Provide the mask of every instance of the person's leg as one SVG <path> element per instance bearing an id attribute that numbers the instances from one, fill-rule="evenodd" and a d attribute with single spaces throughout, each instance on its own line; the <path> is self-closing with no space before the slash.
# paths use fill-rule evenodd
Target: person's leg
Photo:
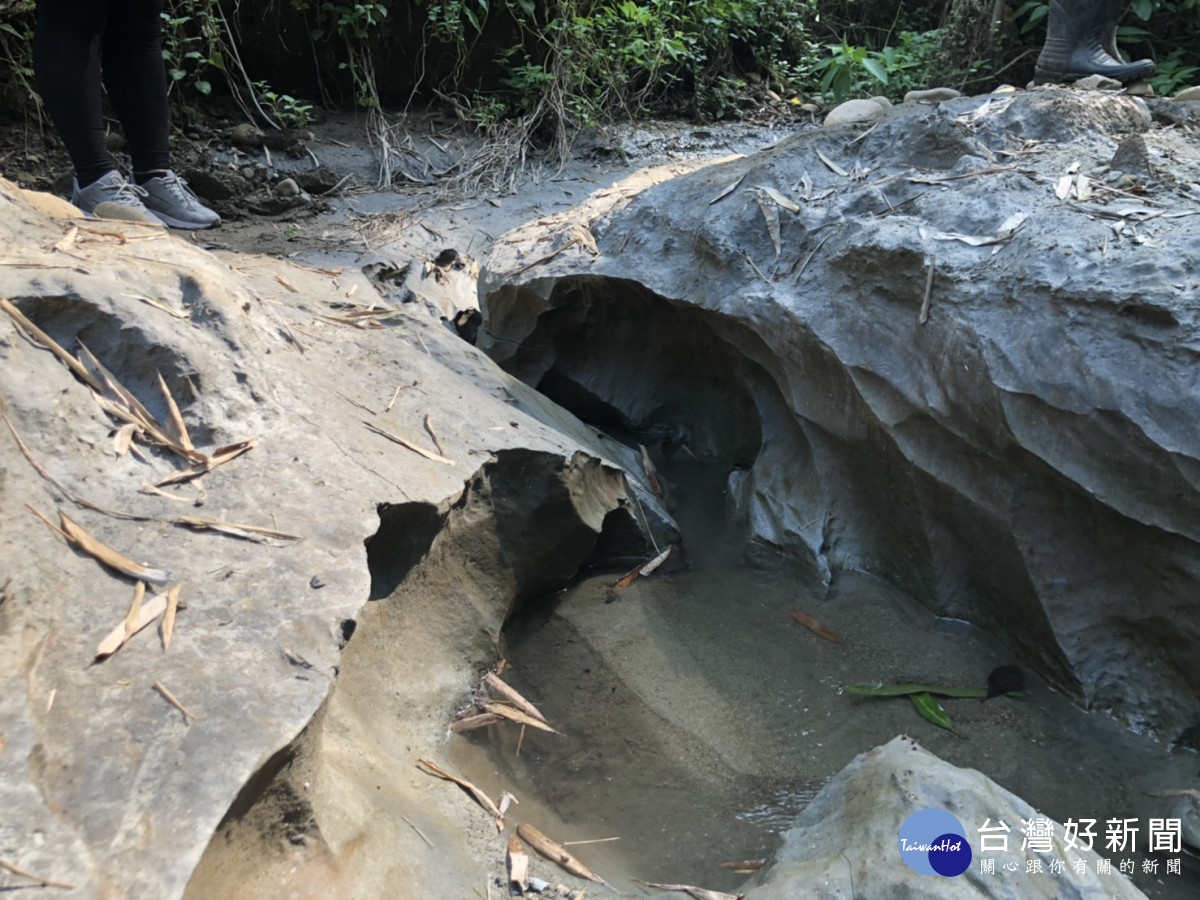
<path id="1" fill-rule="evenodd" d="M 65 145 L 74 166 L 79 186 L 86 187 L 117 168 L 106 147 L 101 104 L 100 45 L 109 4 L 106 0 L 38 0 L 33 44 L 35 77 L 41 98 Z"/>
<path id="2" fill-rule="evenodd" d="M 105 27 L 101 51 L 103 82 L 123 127 L 132 160 L 135 179 L 139 184 L 170 169 L 169 136 L 169 113 L 166 76 L 161 43 L 163 0 L 109 0 L 110 14 Z"/>
<path id="3" fill-rule="evenodd" d="M 134 179 L 146 208 L 169 227 L 192 229 L 210 227 L 220 223 L 219 215 L 203 205 L 182 179 L 171 170 L 169 142 L 170 123 L 165 66 L 162 55 L 162 17 L 165 0 L 110 0 L 111 7 L 102 46 L 102 64 L 104 83 L 124 129 L 133 163 Z"/>
<path id="4" fill-rule="evenodd" d="M 1124 7 L 1124 0 L 1051 0 L 1047 21 L 1047 37 L 1035 67 L 1035 82 L 1040 83 L 1055 81 L 1073 81 L 1096 73 L 1125 83 L 1147 77 L 1155 71 L 1155 64 L 1148 59 L 1125 64 L 1115 53 L 1115 31 Z"/>

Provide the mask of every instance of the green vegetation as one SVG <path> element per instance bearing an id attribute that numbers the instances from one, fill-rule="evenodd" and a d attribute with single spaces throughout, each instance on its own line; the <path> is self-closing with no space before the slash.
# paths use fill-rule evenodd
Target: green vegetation
<path id="1" fill-rule="evenodd" d="M 168 0 L 164 21 L 164 56 L 177 102 L 230 92 L 263 118 L 293 124 L 309 120 L 313 104 L 297 98 L 305 95 L 377 111 L 415 96 L 443 98 L 485 130 L 522 117 L 533 130 L 597 124 L 611 119 L 676 112 L 709 119 L 733 114 L 738 91 L 759 80 L 786 99 L 833 101 L 882 93 L 896 101 L 909 89 L 943 84 L 973 92 L 1027 80 L 1044 34 L 1049 0 L 929 0 L 904 4 L 867 0 L 385 0 L 368 4 L 335 0 L 271 0 L 255 5 L 226 0 Z M 1160 65 L 1152 84 L 1160 94 L 1174 92 L 1200 77 L 1200 0 L 1130 0 L 1117 37 L 1125 51 L 1135 57 L 1152 56 Z M 35 0 L 0 0 L 0 82 L 8 108 L 27 108 L 33 97 L 31 48 Z"/>

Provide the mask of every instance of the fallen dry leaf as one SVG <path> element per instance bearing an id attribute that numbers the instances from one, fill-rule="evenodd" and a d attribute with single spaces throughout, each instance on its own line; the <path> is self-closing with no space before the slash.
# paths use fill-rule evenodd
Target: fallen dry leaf
<path id="1" fill-rule="evenodd" d="M 672 552 L 673 545 L 668 545 L 668 547 L 640 568 L 638 573 L 643 577 L 648 576 L 665 562 Z"/>
<path id="2" fill-rule="evenodd" d="M 224 522 L 219 520 L 204 518 L 183 516 L 176 519 L 177 523 L 199 530 L 210 530 L 257 542 L 262 542 L 266 539 L 277 539 L 283 541 L 302 541 L 303 537 L 263 527 L 238 523 Z"/>
<path id="3" fill-rule="evenodd" d="M 185 725 L 189 719 L 194 720 L 198 717 L 191 712 L 164 686 L 160 682 L 156 681 L 154 687 L 167 701 L 185 716 Z"/>
<path id="4" fill-rule="evenodd" d="M 113 449 L 119 457 L 125 455 L 128 451 L 134 434 L 138 427 L 135 423 L 126 423 L 117 428 L 113 438 Z"/>
<path id="5" fill-rule="evenodd" d="M 450 726 L 450 730 L 455 733 L 463 733 L 503 721 L 501 717 L 490 713 L 474 715 L 454 720 Z"/>
<path id="6" fill-rule="evenodd" d="M 136 625 L 139 619 L 143 600 L 145 593 L 145 583 L 139 580 L 135 585 L 134 597 L 124 623 L 126 641 L 137 630 Z"/>
<path id="7" fill-rule="evenodd" d="M 603 881 L 585 865 L 565 849 L 547 837 L 535 827 L 527 823 L 523 823 L 517 827 L 517 834 L 533 849 L 545 858 L 554 862 L 568 872 L 579 877 L 596 882 Z"/>
<path id="8" fill-rule="evenodd" d="M 498 808 L 487 794 L 470 782 L 455 776 L 445 771 L 427 759 L 417 759 L 417 765 L 423 766 L 433 775 L 456 784 L 471 795 L 483 808 L 492 813 L 495 818 L 498 830 L 503 832 L 503 817 Z"/>
<path id="9" fill-rule="evenodd" d="M 456 465 L 455 461 L 426 450 L 398 436 L 377 427 L 366 421 L 362 423 L 370 430 L 430 460 L 450 465 Z"/>
<path id="10" fill-rule="evenodd" d="M 549 726 L 546 722 L 517 709 L 498 703 L 484 703 L 480 705 L 484 711 L 518 723 L 532 727 L 551 733 L 558 734 L 556 730 Z"/>
<path id="11" fill-rule="evenodd" d="M 147 626 L 167 609 L 167 593 L 161 593 L 146 601 L 141 603 L 135 619 L 131 623 L 127 618 L 109 632 L 97 647 L 95 656 L 98 660 L 109 657 L 115 653 L 135 634 Z"/>
<path id="12" fill-rule="evenodd" d="M 170 580 L 170 573 L 160 569 L 150 568 L 137 563 L 103 543 L 95 539 L 58 508 L 61 526 L 60 533 L 64 534 L 71 543 L 104 564 L 128 576 L 155 584 L 163 584 Z M 46 522 L 45 517 L 37 513 Z"/>
<path id="13" fill-rule="evenodd" d="M 507 849 L 506 862 L 509 885 L 516 885 L 523 894 L 529 889 L 529 878 L 528 874 L 529 858 L 519 840 L 514 836 L 510 836 Z"/>
<path id="14" fill-rule="evenodd" d="M 33 883 L 28 885 L 18 885 L 13 888 L 28 887 L 51 887 L 69 890 L 74 888 L 74 884 L 47 879 L 24 870 L 4 860 L 0 860 L 0 868 L 20 877 L 31 879 Z"/>
<path id="15" fill-rule="evenodd" d="M 494 691 L 509 700 L 525 712 L 544 723 L 548 723 L 544 715 L 530 702 L 517 691 L 499 678 L 496 674 L 489 672 L 484 677 L 484 682 Z"/>
<path id="16" fill-rule="evenodd" d="M 766 859 L 764 858 L 749 860 L 740 860 L 721 863 L 719 867 L 741 874 L 747 874 L 759 870 L 765 865 Z"/>
<path id="17" fill-rule="evenodd" d="M 188 451 L 194 451 L 193 445 L 179 409 L 161 373 L 157 373 L 159 385 L 167 403 L 168 411 L 168 431 L 177 442 Z"/>
<path id="18" fill-rule="evenodd" d="M 657 476 L 657 471 L 644 445 L 640 444 L 638 445 L 641 455 L 641 460 L 644 471 L 651 488 L 656 495 L 661 497 L 663 493 L 660 483 Z"/>
<path id="19" fill-rule="evenodd" d="M 167 605 L 161 626 L 161 633 L 162 647 L 164 654 L 168 649 L 172 638 L 176 614 L 178 607 L 181 585 L 174 585 L 169 590 L 167 596 Z"/>
<path id="20" fill-rule="evenodd" d="M 842 639 L 837 634 L 822 623 L 808 614 L 798 610 L 794 610 L 789 613 L 792 618 L 818 636 L 826 640 L 836 643 L 843 643 Z"/>

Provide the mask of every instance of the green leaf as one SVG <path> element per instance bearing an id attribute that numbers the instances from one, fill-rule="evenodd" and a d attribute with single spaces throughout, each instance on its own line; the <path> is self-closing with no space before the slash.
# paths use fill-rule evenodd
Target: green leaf
<path id="1" fill-rule="evenodd" d="M 847 693 L 854 695 L 883 697 L 912 695 L 924 693 L 963 699 L 983 699 L 987 697 L 987 689 L 970 687 L 950 687 L 913 683 L 899 683 L 890 685 L 867 685 L 857 684 L 844 686 L 843 690 Z"/>
<path id="2" fill-rule="evenodd" d="M 19 39 L 23 39 L 21 34 L 10 24 L 6 22 L 0 22 L 0 30 L 10 34 Z"/>
<path id="3" fill-rule="evenodd" d="M 870 58 L 865 58 L 861 61 L 863 66 L 872 76 L 885 85 L 888 83 L 888 74 L 882 63 L 878 59 Z"/>
<path id="4" fill-rule="evenodd" d="M 1129 4 L 1130 8 L 1137 17 L 1143 21 L 1148 21 L 1152 15 L 1153 9 L 1153 5 L 1152 0 L 1134 0 Z"/>
<path id="5" fill-rule="evenodd" d="M 922 692 L 909 695 L 914 706 L 923 718 L 935 725 L 953 731 L 952 722 L 940 704 L 928 692 Z"/>
<path id="6" fill-rule="evenodd" d="M 194 85 L 198 92 L 206 96 L 210 95 L 212 88 L 210 82 L 203 80 L 197 80 Z"/>

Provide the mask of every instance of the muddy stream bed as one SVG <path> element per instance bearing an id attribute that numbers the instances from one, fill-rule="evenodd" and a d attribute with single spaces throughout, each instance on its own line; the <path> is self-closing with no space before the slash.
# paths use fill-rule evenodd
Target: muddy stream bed
<path id="1" fill-rule="evenodd" d="M 856 755 L 905 732 L 952 764 L 977 769 L 1059 821 L 1096 818 L 1101 850 L 1106 819 L 1152 816 L 1146 793 L 1189 782 L 1200 765 L 1192 752 L 1174 752 L 1101 714 L 1087 713 L 1031 675 L 1024 698 L 943 700 L 957 732 L 944 731 L 921 719 L 907 698 L 860 698 L 843 692 L 844 684 L 904 681 L 982 687 L 992 668 L 1011 662 L 1001 644 L 967 623 L 939 618 L 882 581 L 851 573 L 838 576 L 828 590 L 806 586 L 782 571 L 745 566 L 736 533 L 724 521 L 724 473 L 677 454 L 661 463 L 686 547 L 662 571 L 618 591 L 611 585 L 635 560 L 616 560 L 607 568 L 586 572 L 569 588 L 530 606 L 502 635 L 506 679 L 538 705 L 561 736 L 503 724 L 449 740 L 448 761 L 493 795 L 511 789 L 520 799 L 519 815 L 564 842 L 620 839 L 570 848 L 622 893 L 641 894 L 635 880 L 700 884 L 712 889 L 737 890 L 747 878 L 721 867 L 722 862 L 768 858 L 793 820 L 827 781 Z M 1196 871 L 1169 878 L 1138 874 L 1135 882 L 1151 897 L 1194 897 L 1200 885 Z M 816 617 L 843 638 L 841 645 L 819 638 L 788 616 L 798 608 Z"/>

